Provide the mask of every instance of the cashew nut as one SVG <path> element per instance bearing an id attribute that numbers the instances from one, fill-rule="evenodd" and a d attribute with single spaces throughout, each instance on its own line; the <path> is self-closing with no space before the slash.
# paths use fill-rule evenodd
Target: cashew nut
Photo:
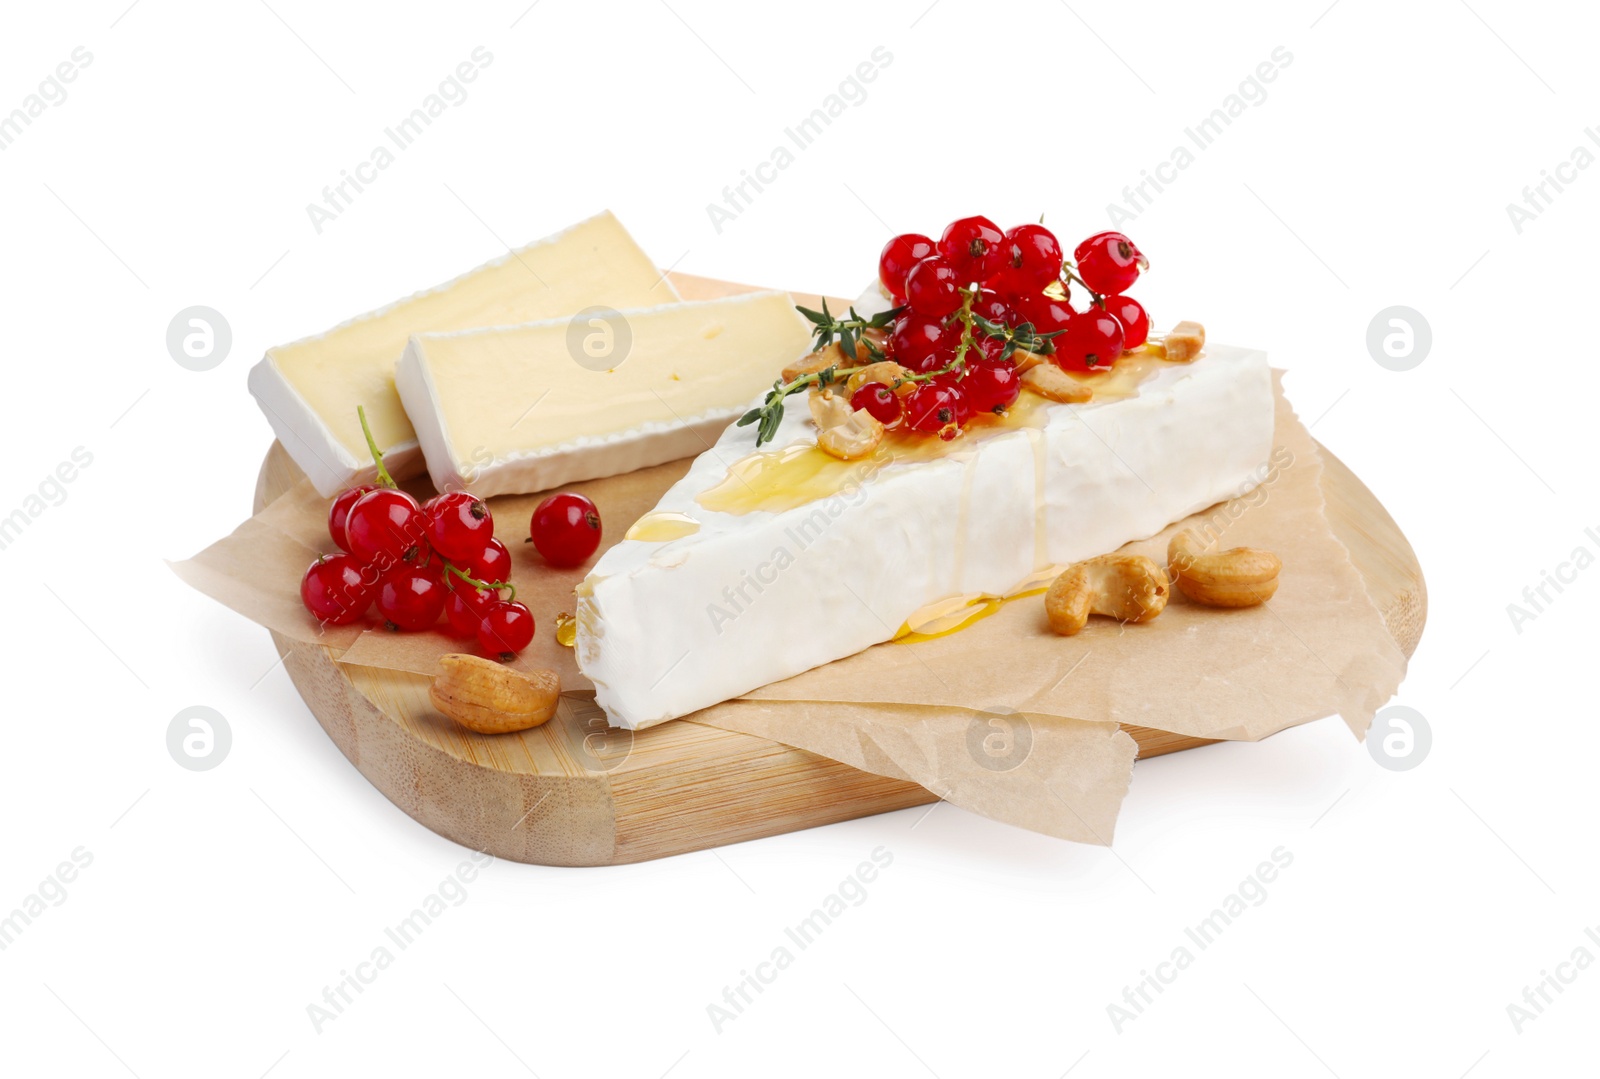
<path id="1" fill-rule="evenodd" d="M 1168 561 L 1173 583 L 1192 601 L 1209 606 L 1234 608 L 1258 605 L 1270 599 L 1276 591 L 1282 564 L 1278 556 L 1268 550 L 1240 547 L 1209 554 L 1203 553 L 1193 530 L 1183 529 L 1170 540 L 1168 551 Z"/>
<path id="2" fill-rule="evenodd" d="M 440 657 L 442 670 L 430 687 L 429 698 L 438 710 L 468 729 L 484 734 L 508 733 L 534 728 L 548 721 L 555 713 L 560 694 L 559 676 L 555 671 L 545 670 L 523 673 L 478 656 L 453 653 Z"/>
<path id="3" fill-rule="evenodd" d="M 1025 371 L 1020 378 L 1023 386 L 1051 400 L 1068 403 L 1084 403 L 1092 399 L 1093 393 L 1089 385 L 1073 378 L 1052 362 L 1038 364 Z"/>
<path id="4" fill-rule="evenodd" d="M 883 353 L 890 336 L 890 330 L 883 328 L 871 327 L 864 330 L 857 345 L 856 353 L 858 362 L 869 362 L 871 353 L 866 346 L 867 341 L 877 348 L 879 355 Z"/>
<path id="5" fill-rule="evenodd" d="M 1205 344 L 1205 330 L 1201 324 L 1191 321 L 1181 321 L 1159 341 L 1166 359 L 1173 362 L 1190 362 L 1198 356 Z"/>
<path id="6" fill-rule="evenodd" d="M 830 428 L 843 425 L 848 422 L 853 411 L 848 399 L 831 388 L 821 389 L 813 388 L 808 397 L 808 403 L 813 421 L 819 429 L 824 431 Z"/>
<path id="7" fill-rule="evenodd" d="M 844 422 L 824 428 L 818 436 L 818 446 L 827 453 L 842 460 L 850 460 L 865 456 L 876 449 L 884 437 L 885 428 L 882 423 L 865 410 L 854 410 Z"/>
<path id="8" fill-rule="evenodd" d="M 914 382 L 902 381 L 911 372 L 897 363 L 885 360 L 873 363 L 852 372 L 845 388 L 848 395 L 853 396 L 862 386 L 872 382 L 883 383 L 899 395 L 909 394 L 918 387 Z"/>
<path id="9" fill-rule="evenodd" d="M 1013 362 L 1018 373 L 1023 374 L 1042 363 L 1047 362 L 1047 356 L 1019 348 L 1013 354 Z"/>
<path id="10" fill-rule="evenodd" d="M 847 360 L 838 343 L 835 342 L 820 350 L 806 353 L 789 364 L 781 371 L 784 382 L 791 382 L 805 375 L 817 373 L 830 367 L 852 367 L 856 361 L 852 359 Z"/>
<path id="11" fill-rule="evenodd" d="M 1045 598 L 1045 609 L 1052 630 L 1059 635 L 1072 636 L 1084 628 L 1090 614 L 1109 616 L 1124 622 L 1143 622 L 1154 618 L 1165 609 L 1170 589 L 1167 573 L 1149 558 L 1136 555 L 1104 555 L 1068 566 L 1051 584 Z"/>

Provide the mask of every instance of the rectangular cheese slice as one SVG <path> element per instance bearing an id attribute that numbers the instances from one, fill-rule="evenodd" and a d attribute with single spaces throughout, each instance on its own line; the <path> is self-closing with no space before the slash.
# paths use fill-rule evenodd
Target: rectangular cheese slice
<path id="1" fill-rule="evenodd" d="M 811 329 L 785 292 L 759 292 L 728 298 L 624 311 L 594 312 L 524 325 L 413 336 L 395 373 L 401 399 L 416 428 L 431 478 L 439 490 L 466 489 L 483 496 L 540 491 L 565 483 L 623 473 L 696 454 L 706 449 L 785 365 L 808 350 Z"/>
<path id="2" fill-rule="evenodd" d="M 638 729 L 679 717 L 894 638 L 901 627 L 954 596 L 1009 596 L 1042 579 L 1041 572 L 1110 551 L 1259 483 L 1272 449 L 1274 406 L 1268 359 L 1259 351 L 1217 345 L 1189 364 L 1144 361 L 1148 373 L 1125 392 L 1078 405 L 1048 403 L 1025 392 L 1012 416 L 946 444 L 890 436 L 873 457 L 847 463 L 822 455 L 803 398 L 792 398 L 776 440 L 757 450 L 751 428 L 731 428 L 623 539 L 605 553 L 578 590 L 576 657 L 613 725 Z"/>
<path id="3" fill-rule="evenodd" d="M 362 405 L 389 470 L 399 478 L 419 471 L 422 455 L 394 385 L 394 368 L 411 334 L 517 323 L 568 315 L 595 304 L 627 309 L 680 302 L 675 289 L 608 211 L 435 287 L 350 320 L 322 334 L 270 349 L 249 374 L 249 387 L 281 443 L 324 496 L 372 478 L 374 470 L 355 410 Z"/>

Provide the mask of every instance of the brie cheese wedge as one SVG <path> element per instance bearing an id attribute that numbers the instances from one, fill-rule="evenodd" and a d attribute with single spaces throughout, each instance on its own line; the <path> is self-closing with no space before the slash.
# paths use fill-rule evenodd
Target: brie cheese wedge
<path id="1" fill-rule="evenodd" d="M 420 447 L 394 385 L 395 367 L 411 334 L 517 323 L 569 315 L 591 306 L 628 309 L 680 302 L 676 290 L 608 211 L 472 270 L 451 281 L 350 320 L 322 334 L 270 349 L 249 374 L 248 385 L 278 439 L 325 498 L 352 484 L 372 480 L 375 470 L 356 412 L 362 406 L 389 471 L 399 479 L 418 472 L 421 464 Z"/>
<path id="2" fill-rule="evenodd" d="M 438 491 L 466 489 L 482 497 L 540 491 L 565 483 L 614 475 L 694 455 L 709 447 L 783 366 L 807 351 L 811 331 L 786 292 L 758 292 L 733 297 L 446 334 L 412 336 L 395 374 L 404 407 L 415 426 L 431 477 Z"/>
<path id="3" fill-rule="evenodd" d="M 751 427 L 729 428 L 628 536 L 605 553 L 578 589 L 576 657 L 613 725 L 638 729 L 679 717 L 892 639 L 913 619 L 954 596 L 1013 594 L 1043 580 L 1049 570 L 1149 537 L 1172 522 L 1256 486 L 1271 454 L 1274 418 L 1271 378 L 1265 352 L 1212 345 L 1191 364 L 1168 363 L 1145 356 L 1125 357 L 1097 386 L 1095 399 L 1083 405 L 1055 404 L 1026 393 L 1007 419 L 976 420 L 956 442 L 894 432 L 873 456 L 846 463 L 816 450 L 816 431 L 800 398 L 792 398 L 775 440 L 757 450 Z"/>

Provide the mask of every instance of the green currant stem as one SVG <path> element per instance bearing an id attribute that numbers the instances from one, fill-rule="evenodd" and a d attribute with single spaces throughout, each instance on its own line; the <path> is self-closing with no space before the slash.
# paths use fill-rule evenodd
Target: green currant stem
<path id="1" fill-rule="evenodd" d="M 1063 265 L 1063 277 L 1070 282 L 1076 282 L 1088 292 L 1095 307 L 1104 307 L 1104 297 L 1089 286 L 1072 269 L 1068 263 Z"/>
<path id="2" fill-rule="evenodd" d="M 956 316 L 962 323 L 962 335 L 951 367 L 964 372 L 965 357 L 968 351 L 976 348 L 974 341 L 974 325 L 972 311 L 973 302 L 978 294 L 979 286 L 975 284 L 972 288 L 963 290 L 963 303 Z"/>
<path id="3" fill-rule="evenodd" d="M 497 592 L 502 589 L 510 590 L 509 600 L 514 602 L 516 594 L 515 586 L 511 582 L 493 583 L 481 581 L 471 576 L 447 561 L 445 564 L 447 576 L 453 575 L 472 586 L 485 591 Z"/>
<path id="4" fill-rule="evenodd" d="M 382 453 L 379 449 L 370 430 L 363 406 L 358 406 L 358 415 L 365 438 L 376 466 L 378 485 L 389 488 L 397 488 L 398 486 L 385 467 Z"/>

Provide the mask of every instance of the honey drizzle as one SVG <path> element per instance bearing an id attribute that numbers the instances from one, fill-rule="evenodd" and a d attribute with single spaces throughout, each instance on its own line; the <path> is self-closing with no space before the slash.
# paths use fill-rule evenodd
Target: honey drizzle
<path id="1" fill-rule="evenodd" d="M 914 643 L 947 636 L 990 616 L 1012 601 L 1043 594 L 1064 567 L 1057 565 L 1049 565 L 1031 574 L 1003 595 L 987 593 L 971 593 L 955 596 L 926 605 L 911 615 L 892 639 L 895 643 Z"/>
<path id="2" fill-rule="evenodd" d="M 681 538 L 697 533 L 701 527 L 698 521 L 686 514 L 668 511 L 654 511 L 643 516 L 632 525 L 625 534 L 626 539 L 647 542 L 664 542 Z"/>
<path id="3" fill-rule="evenodd" d="M 929 434 L 902 430 L 889 431 L 873 455 L 847 462 L 828 455 L 807 439 L 780 448 L 758 450 L 731 464 L 726 479 L 698 495 L 697 503 L 709 510 L 740 515 L 756 511 L 783 512 L 841 492 L 865 482 L 888 465 L 944 459 L 988 439 L 1020 429 L 1033 432 L 1036 463 L 1044 457 L 1043 430 L 1055 403 L 1026 390 L 1006 416 L 976 415 L 962 435 L 948 444 Z M 1137 395 L 1140 385 L 1168 361 L 1151 349 L 1144 348 L 1120 358 L 1109 372 L 1068 372 L 1068 376 L 1094 388 L 1094 401 L 1111 401 Z"/>

